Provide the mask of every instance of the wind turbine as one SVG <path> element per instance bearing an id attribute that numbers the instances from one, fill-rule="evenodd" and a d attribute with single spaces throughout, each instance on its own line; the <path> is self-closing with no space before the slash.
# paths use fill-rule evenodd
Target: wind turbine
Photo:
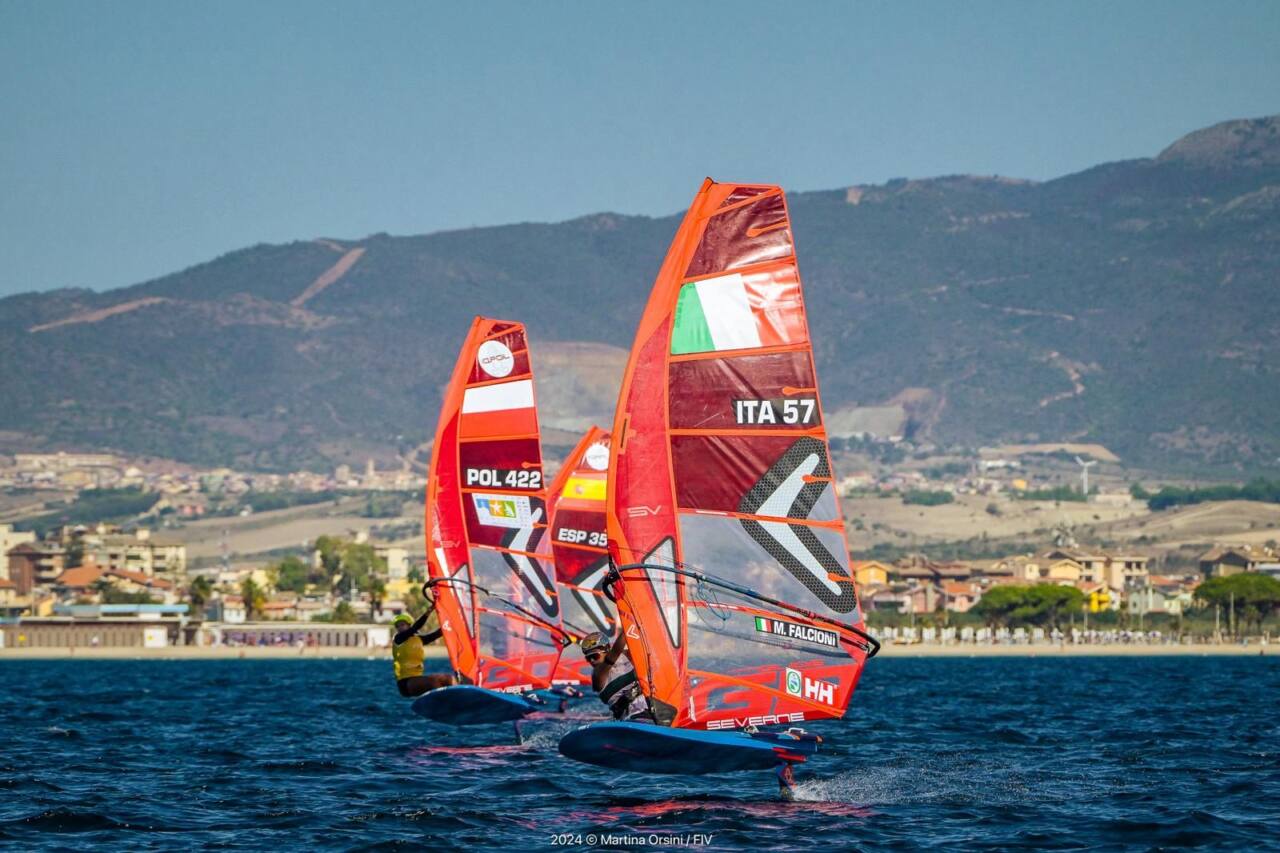
<path id="1" fill-rule="evenodd" d="M 1097 460 L 1085 461 L 1076 455 L 1075 460 L 1082 468 L 1082 493 L 1086 502 L 1089 500 L 1088 470 L 1092 466 L 1097 464 Z"/>

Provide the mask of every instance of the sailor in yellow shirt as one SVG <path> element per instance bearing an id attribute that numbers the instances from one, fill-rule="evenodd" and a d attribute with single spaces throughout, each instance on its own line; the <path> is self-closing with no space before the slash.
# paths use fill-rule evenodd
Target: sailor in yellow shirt
<path id="1" fill-rule="evenodd" d="M 439 629 L 426 634 L 419 634 L 431 612 L 429 610 L 415 621 L 407 614 L 399 614 L 393 619 L 394 636 L 392 650 L 395 676 L 400 694 L 405 698 L 416 697 L 436 688 L 453 685 L 455 681 L 451 674 L 424 674 L 425 646 L 439 639 L 443 632 Z"/>

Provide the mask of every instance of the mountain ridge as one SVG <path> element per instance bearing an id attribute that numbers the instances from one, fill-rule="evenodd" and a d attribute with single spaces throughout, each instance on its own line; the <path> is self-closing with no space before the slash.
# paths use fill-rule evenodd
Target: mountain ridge
<path id="1" fill-rule="evenodd" d="M 1270 297 L 1280 264 L 1280 117 L 1225 122 L 1185 135 L 1155 157 L 1109 163 L 1043 182 L 993 176 L 954 175 L 788 194 L 827 409 L 883 404 L 914 388 L 908 431 L 915 437 L 956 444 L 1086 441 L 1104 444 L 1135 465 L 1200 465 L 1231 473 L 1276 466 L 1280 445 L 1270 412 L 1280 401 L 1280 314 Z M 628 347 L 645 298 L 680 216 L 651 217 L 598 212 L 555 223 L 523 223 L 404 236 L 331 237 L 246 247 L 162 277 L 107 291 L 67 289 L 0 299 L 4 372 L 0 377 L 0 430 L 21 435 L 4 446 L 108 447 L 189 461 L 275 469 L 397 457 L 428 439 L 461 332 L 475 313 L 521 318 L 538 341 Z M 576 376 L 571 360 L 560 358 L 545 378 L 564 387 L 594 388 L 584 408 L 599 419 L 605 382 Z M 555 411 L 551 418 L 577 424 L 586 413 Z M 559 407 L 575 407 L 575 394 L 552 394 Z"/>

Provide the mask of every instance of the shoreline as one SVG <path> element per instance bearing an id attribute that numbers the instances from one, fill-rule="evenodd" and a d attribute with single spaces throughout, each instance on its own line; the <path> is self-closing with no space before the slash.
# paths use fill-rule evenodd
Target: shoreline
<path id="1" fill-rule="evenodd" d="M 386 647 L 345 647 L 247 646 L 241 647 L 219 646 L 172 646 L 157 648 L 131 647 L 33 647 L 0 649 L 0 661 L 19 660 L 238 660 L 304 660 L 349 659 L 390 660 L 390 650 Z M 428 648 L 425 657 L 429 659 L 448 659 L 444 648 Z"/>
<path id="2" fill-rule="evenodd" d="M 878 656 L 902 658 L 1051 657 L 1157 657 L 1180 656 L 1258 656 L 1267 654 L 1270 646 L 1257 643 L 1246 645 L 1228 643 L 1214 644 L 1067 644 L 987 645 L 965 644 L 908 644 L 884 643 Z"/>
<path id="3" fill-rule="evenodd" d="M 46 647 L 0 648 L 0 661 L 23 660 L 303 660 L 351 659 L 390 660 L 390 653 L 387 647 L 283 647 L 262 646 L 227 647 L 174 646 L 159 648 L 127 647 Z M 896 658 L 1097 657 L 1242 656 L 1280 655 L 1280 648 L 1271 653 L 1271 646 L 1257 643 L 1246 645 L 1235 644 L 1083 645 L 1040 645 L 907 644 L 885 643 L 879 656 Z M 427 648 L 426 659 L 446 659 L 444 648 Z"/>

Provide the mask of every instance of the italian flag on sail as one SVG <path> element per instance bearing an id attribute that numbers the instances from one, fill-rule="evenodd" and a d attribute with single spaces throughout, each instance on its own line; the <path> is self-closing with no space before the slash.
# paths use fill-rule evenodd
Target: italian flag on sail
<path id="1" fill-rule="evenodd" d="M 678 297 L 671 340 L 671 355 L 767 347 L 803 342 L 805 338 L 802 305 L 800 301 L 798 281 L 782 281 L 769 277 L 754 276 L 749 281 L 740 274 L 733 273 L 682 285 Z"/>

